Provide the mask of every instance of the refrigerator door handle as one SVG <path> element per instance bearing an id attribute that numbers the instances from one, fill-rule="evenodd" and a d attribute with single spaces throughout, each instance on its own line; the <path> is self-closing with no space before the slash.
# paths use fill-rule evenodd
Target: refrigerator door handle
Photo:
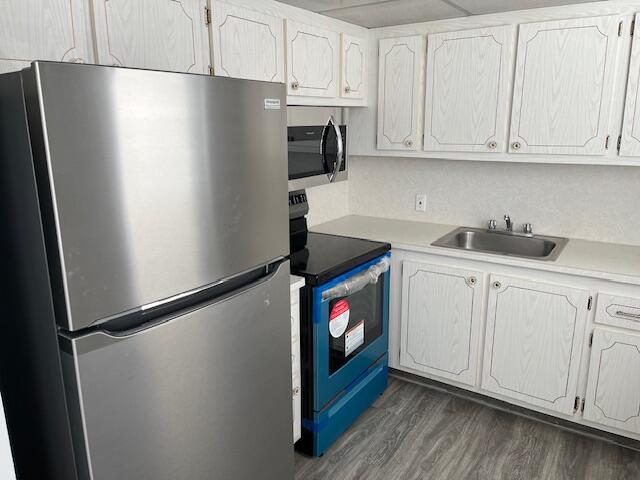
<path id="1" fill-rule="evenodd" d="M 264 288 L 274 280 L 280 274 L 283 269 L 288 268 L 288 262 L 284 261 L 279 263 L 275 269 L 264 276 L 232 290 L 224 292 L 218 296 L 207 299 L 197 304 L 189 306 L 181 311 L 180 310 L 167 315 L 161 316 L 127 329 L 119 330 L 108 330 L 108 324 L 99 325 L 91 334 L 101 335 L 100 346 L 106 346 L 154 329 L 178 319 L 184 315 L 201 309 L 215 306 L 250 291 L 260 288 Z M 71 336 L 67 333 L 60 333 L 61 336 L 68 339 L 77 338 L 77 336 Z"/>

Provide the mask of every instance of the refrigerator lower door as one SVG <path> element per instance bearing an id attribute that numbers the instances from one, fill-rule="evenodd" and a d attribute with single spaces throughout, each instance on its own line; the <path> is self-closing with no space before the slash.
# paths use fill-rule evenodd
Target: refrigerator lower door
<path id="1" fill-rule="evenodd" d="M 291 355 L 289 296 L 289 264 L 287 260 L 270 276 L 226 297 L 174 317 L 168 321 L 130 335 L 117 337 L 98 331 L 75 339 L 61 338 L 65 379 L 74 425 L 77 460 L 82 477 L 98 480 L 246 480 L 258 478 L 265 480 L 293 480 L 293 448 L 291 440 Z"/>

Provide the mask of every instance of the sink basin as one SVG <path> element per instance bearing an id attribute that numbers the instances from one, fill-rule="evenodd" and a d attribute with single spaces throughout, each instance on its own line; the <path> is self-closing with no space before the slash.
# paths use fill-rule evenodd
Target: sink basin
<path id="1" fill-rule="evenodd" d="M 556 260 L 568 242 L 566 238 L 543 236 L 528 236 L 500 231 L 491 231 L 483 229 L 464 227 L 459 227 L 436 241 L 431 245 L 463 250 L 550 261 Z"/>

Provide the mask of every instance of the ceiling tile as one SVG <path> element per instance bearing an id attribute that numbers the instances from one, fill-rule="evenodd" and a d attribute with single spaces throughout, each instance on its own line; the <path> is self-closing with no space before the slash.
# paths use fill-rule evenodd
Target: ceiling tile
<path id="1" fill-rule="evenodd" d="M 278 0 L 278 1 L 312 11 L 317 12 L 341 8 L 350 7 L 381 2 L 388 1 L 386 0 Z"/>
<path id="2" fill-rule="evenodd" d="M 358 6 L 325 11 L 322 13 L 332 17 L 369 28 L 397 25 L 460 17 L 465 16 L 466 12 L 451 5 L 441 0 L 389 0 L 381 2 Z"/>
<path id="3" fill-rule="evenodd" d="M 538 8 L 564 5 L 582 3 L 588 2 L 593 0 L 449 0 L 450 3 L 458 6 L 472 14 L 484 14 Z"/>

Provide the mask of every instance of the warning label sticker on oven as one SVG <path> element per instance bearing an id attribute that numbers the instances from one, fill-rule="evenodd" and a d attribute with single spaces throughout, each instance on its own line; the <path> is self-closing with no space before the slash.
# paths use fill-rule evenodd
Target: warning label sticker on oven
<path id="1" fill-rule="evenodd" d="M 348 356 L 364 343 L 365 336 L 364 333 L 364 319 L 357 324 L 357 325 L 346 332 L 345 339 L 345 357 Z"/>
<path id="2" fill-rule="evenodd" d="M 331 335 L 335 338 L 341 337 L 345 332 L 349 322 L 350 306 L 347 300 L 340 300 L 334 304 L 329 316 L 329 330 Z"/>

